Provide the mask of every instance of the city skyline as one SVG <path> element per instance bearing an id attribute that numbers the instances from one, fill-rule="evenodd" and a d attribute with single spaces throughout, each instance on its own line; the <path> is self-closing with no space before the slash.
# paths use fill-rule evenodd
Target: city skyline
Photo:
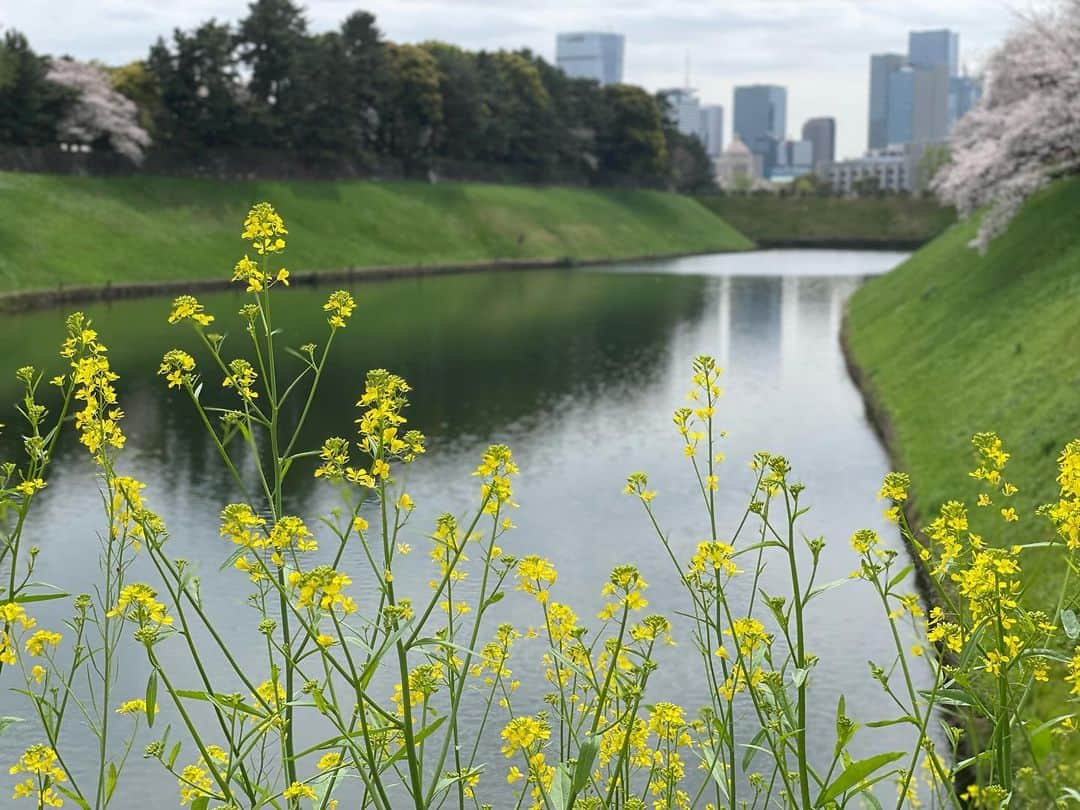
<path id="1" fill-rule="evenodd" d="M 439 39 L 472 49 L 529 48 L 554 64 L 557 33 L 584 30 L 624 34 L 626 41 L 624 80 L 652 91 L 685 84 L 687 52 L 690 58 L 690 81 L 704 106 L 718 104 L 731 111 L 735 85 L 778 84 L 788 88 L 788 137 L 796 137 L 806 119 L 824 116 L 837 118 L 837 157 L 859 155 L 866 149 L 869 92 L 867 67 L 870 54 L 902 50 L 908 31 L 947 27 L 961 34 L 961 66 L 977 66 L 1008 31 L 1016 16 L 1006 0 L 956 0 L 946 9 L 931 0 L 882 0 L 871 5 L 850 0 L 779 0 L 765 4 L 726 4 L 706 10 L 687 0 L 659 4 L 641 0 L 584 5 L 541 1 L 511 6 L 484 0 L 457 3 L 446 0 L 377 0 L 308 0 L 304 5 L 313 32 L 335 27 L 349 12 L 362 8 L 375 14 L 384 36 L 399 43 Z M 23 30 L 38 51 L 117 63 L 145 57 L 153 41 L 176 27 L 189 28 L 210 17 L 233 22 L 246 14 L 248 0 L 198 0 L 165 8 L 149 0 L 43 0 L 5 10 L 0 25 Z M 733 114 L 726 115 L 724 141 L 731 140 Z"/>

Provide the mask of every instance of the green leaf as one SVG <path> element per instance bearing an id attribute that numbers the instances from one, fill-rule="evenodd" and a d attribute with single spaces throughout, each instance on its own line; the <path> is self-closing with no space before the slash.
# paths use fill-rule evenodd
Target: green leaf
<path id="1" fill-rule="evenodd" d="M 59 784 L 54 783 L 52 787 L 85 810 L 90 810 L 90 806 L 89 803 L 69 789 Z"/>
<path id="2" fill-rule="evenodd" d="M 71 595 L 65 592 L 60 593 L 19 595 L 13 601 L 20 604 L 25 604 L 62 599 Z"/>
<path id="3" fill-rule="evenodd" d="M 568 810 L 568 806 L 571 795 L 571 786 L 572 782 L 567 763 L 560 763 L 556 769 L 548 791 L 548 797 L 552 806 L 557 810 Z"/>
<path id="4" fill-rule="evenodd" d="M 0 716 L 0 734 L 3 734 L 12 724 L 23 722 L 22 718 L 11 716 Z"/>
<path id="5" fill-rule="evenodd" d="M 118 772 L 115 763 L 111 762 L 110 761 L 107 774 L 105 789 L 106 803 L 111 799 L 117 783 L 118 777 Z"/>
<path id="6" fill-rule="evenodd" d="M 1069 639 L 1074 640 L 1080 637 L 1080 620 L 1072 609 L 1066 609 L 1061 612 L 1061 619 L 1063 628 Z"/>
<path id="7" fill-rule="evenodd" d="M 577 760 L 571 783 L 571 790 L 575 794 L 581 791 L 587 783 L 599 748 L 598 740 L 594 737 L 589 737 L 580 746 Z"/>
<path id="8" fill-rule="evenodd" d="M 168 769 L 172 770 L 173 767 L 181 751 L 181 743 L 177 742 L 170 752 L 166 761 Z"/>
<path id="9" fill-rule="evenodd" d="M 827 592 L 833 590 L 853 581 L 850 577 L 844 577 L 824 584 L 812 590 L 807 597 L 806 602 L 807 603 L 814 598 Z"/>
<path id="10" fill-rule="evenodd" d="M 881 768 L 905 756 L 904 752 L 887 752 L 853 762 L 820 794 L 814 806 L 820 807 L 837 798 L 852 788 L 857 786 L 872 774 Z"/>
<path id="11" fill-rule="evenodd" d="M 914 564 L 909 564 L 894 576 L 888 583 L 887 590 L 890 590 L 904 580 L 914 568 Z"/>
<path id="12" fill-rule="evenodd" d="M 152 672 L 148 680 L 145 694 L 146 714 L 148 726 L 152 727 L 154 722 L 157 704 L 157 679 L 156 672 Z"/>
<path id="13" fill-rule="evenodd" d="M 906 723 L 910 723 L 917 726 L 918 724 L 914 717 L 906 714 L 905 716 L 889 720 L 885 720 L 868 722 L 865 725 L 869 728 L 881 728 Z"/>
<path id="14" fill-rule="evenodd" d="M 207 810 L 209 803 L 209 796 L 201 796 L 191 801 L 190 810 Z"/>

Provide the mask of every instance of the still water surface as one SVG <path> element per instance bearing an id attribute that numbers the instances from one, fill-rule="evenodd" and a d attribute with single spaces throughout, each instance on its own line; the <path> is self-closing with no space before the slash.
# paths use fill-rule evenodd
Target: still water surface
<path id="1" fill-rule="evenodd" d="M 855 252 L 772 251 L 711 256 L 583 271 L 552 271 L 418 278 L 357 285 L 358 312 L 339 339 L 308 438 L 313 446 L 329 435 L 348 435 L 366 369 L 383 366 L 404 375 L 415 387 L 409 420 L 429 437 L 429 452 L 406 471 L 404 483 L 419 505 L 403 537 L 422 552 L 435 516 L 446 510 L 463 516 L 475 501 L 476 482 L 469 474 L 489 442 L 509 443 L 523 471 L 516 485 L 517 528 L 504 545 L 511 554 L 538 552 L 552 559 L 560 573 L 555 595 L 587 618 L 601 605 L 599 588 L 615 564 L 634 562 L 649 583 L 650 609 L 670 615 L 686 607 L 675 574 L 635 502 L 620 493 L 628 472 L 648 470 L 659 518 L 684 557 L 707 529 L 669 414 L 685 402 L 691 358 L 702 352 L 717 356 L 725 370 L 720 425 L 729 431 L 721 473 L 720 522 L 730 532 L 745 506 L 753 479 L 746 462 L 760 448 L 785 454 L 808 487 L 803 533 L 827 538 L 820 582 L 842 577 L 858 565 L 846 541 L 857 527 L 876 527 L 898 548 L 899 538 L 884 524 L 874 495 L 888 464 L 844 368 L 837 337 L 845 300 L 865 277 L 890 270 L 903 255 Z M 266 663 L 242 575 L 218 569 L 228 552 L 218 534 L 219 509 L 240 497 L 186 403 L 153 374 L 164 351 L 178 345 L 201 357 L 188 330 L 167 327 L 168 300 L 154 299 L 87 306 L 118 370 L 128 444 L 121 466 L 147 484 L 146 499 L 168 524 L 173 553 L 198 565 L 205 604 L 235 636 L 234 653 L 262 674 Z M 837 696 L 846 694 L 849 713 L 862 722 L 891 716 L 879 686 L 869 678 L 867 660 L 891 661 L 886 625 L 870 589 L 854 583 L 824 596 L 811 607 L 809 649 L 823 658 L 812 678 L 811 734 L 821 758 L 831 752 Z M 90 590 L 96 576 L 100 506 L 91 468 L 75 441 L 64 442 L 28 533 L 41 550 L 36 577 L 75 593 Z M 13 369 L 28 362 L 53 371 L 65 313 L 50 311 L 4 317 L 0 324 L 0 402 L 14 401 Z M 663 652 L 652 697 L 697 706 L 705 697 L 697 657 L 686 643 Z M 324 290 L 296 287 L 276 313 L 292 346 L 322 338 Z M 119 808 L 145 807 L 145 796 L 175 797 L 175 782 L 139 754 L 152 736 L 144 732 L 128 764 Z M 513 668 L 523 682 L 515 709 L 528 712 L 543 709 L 538 642 L 520 646 Z M 297 475 L 287 511 L 313 518 L 337 504 L 330 489 Z M 855 754 L 906 748 L 906 734 L 894 728 L 860 730 Z M 147 670 L 138 652 L 125 657 L 117 701 L 144 694 Z M 503 762 L 495 739 L 482 750 L 494 772 L 484 780 L 497 807 L 506 804 Z M 0 760 L 8 762 L 39 736 L 29 721 L 0 736 Z M 398 581 L 422 598 L 430 574 L 426 553 L 414 553 Z M 538 623 L 536 604 L 512 593 L 502 615 L 522 626 Z M 71 723 L 69 744 L 83 747 L 86 760 L 68 763 L 88 782 L 94 754 L 85 729 Z M 222 323 L 243 301 L 237 293 L 201 296 Z M 20 696 L 0 693 L 0 715 L 27 715 Z M 60 625 L 59 602 L 36 610 L 44 626 Z M 764 588 L 778 593 L 786 583 L 780 569 L 766 571 Z M 10 436 L 0 439 L 4 458 L 16 450 Z M 345 567 L 363 571 L 358 550 Z M 361 605 L 372 588 L 357 583 Z M 8 405 L 0 421 L 16 424 Z M 163 722 L 174 719 L 162 700 Z"/>

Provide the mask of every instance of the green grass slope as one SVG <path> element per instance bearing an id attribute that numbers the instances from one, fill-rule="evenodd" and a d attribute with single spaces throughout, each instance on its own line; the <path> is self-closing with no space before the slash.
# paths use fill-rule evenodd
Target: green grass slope
<path id="1" fill-rule="evenodd" d="M 0 173 L 0 293 L 76 285 L 222 277 L 228 275 L 237 257 L 242 218 L 251 203 L 268 199 L 281 211 L 293 235 L 287 256 L 290 269 L 298 271 L 377 265 L 410 265 L 502 259 L 600 259 L 652 254 L 748 248 L 751 243 L 692 199 L 662 192 L 523 187 L 449 183 L 326 181 L 266 182 L 222 182 L 152 177 L 88 178 Z"/>
<path id="2" fill-rule="evenodd" d="M 977 488 L 966 473 L 975 467 L 970 439 L 975 431 L 996 430 L 1012 455 L 1006 476 L 1022 488 L 1012 501 L 1022 519 L 1006 527 L 996 515 L 973 509 L 988 541 L 1003 544 L 1036 542 L 1053 536 L 1047 521 L 1033 514 L 1037 505 L 1056 498 L 1056 458 L 1066 443 L 1080 434 L 1080 178 L 1057 183 L 1036 196 L 982 257 L 966 245 L 977 229 L 974 221 L 956 225 L 891 273 L 868 282 L 851 299 L 848 318 L 848 346 L 892 422 L 898 465 L 911 474 L 921 521 L 929 520 L 943 501 L 959 496 L 973 503 Z M 1052 612 L 1065 568 L 1059 552 L 1033 552 L 1023 557 L 1030 604 Z M 1032 711 L 1043 720 L 1055 714 L 1065 691 L 1059 678 L 1037 696 Z"/>
<path id="3" fill-rule="evenodd" d="M 903 197 L 860 198 L 710 195 L 701 195 L 697 199 L 748 237 L 764 246 L 791 244 L 830 246 L 905 246 L 920 245 L 936 237 L 955 221 L 954 209 L 942 207 L 932 200 Z"/>

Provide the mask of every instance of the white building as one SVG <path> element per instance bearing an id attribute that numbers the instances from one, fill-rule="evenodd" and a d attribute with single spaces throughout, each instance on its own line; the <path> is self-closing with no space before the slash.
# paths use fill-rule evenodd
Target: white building
<path id="1" fill-rule="evenodd" d="M 719 157 L 724 151 L 723 135 L 724 117 L 724 109 L 722 105 L 705 105 L 700 108 L 700 119 L 699 136 L 709 157 Z"/>
<path id="2" fill-rule="evenodd" d="M 572 32 L 558 34 L 556 40 L 556 65 L 571 77 L 597 80 L 601 85 L 622 83 L 623 77 L 623 67 L 625 38 L 620 34 L 596 32 Z"/>
<path id="3" fill-rule="evenodd" d="M 892 146 L 884 149 L 873 150 L 863 157 L 839 161 L 822 163 L 819 170 L 823 179 L 829 183 L 837 193 L 850 194 L 855 190 L 857 182 L 866 178 L 876 179 L 879 189 L 889 191 L 910 191 L 913 185 L 914 165 L 912 159 L 912 150 L 899 146 Z"/>
<path id="4" fill-rule="evenodd" d="M 760 168 L 760 163 L 742 140 L 736 135 L 727 149 L 718 157 L 714 159 L 714 169 L 717 182 L 720 187 L 726 189 L 749 189 L 761 177 Z"/>

